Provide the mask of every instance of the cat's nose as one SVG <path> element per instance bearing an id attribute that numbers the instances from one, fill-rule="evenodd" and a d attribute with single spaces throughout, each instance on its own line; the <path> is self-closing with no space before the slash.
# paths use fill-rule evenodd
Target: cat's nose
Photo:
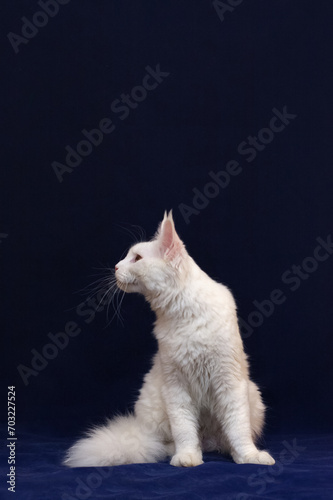
<path id="1" fill-rule="evenodd" d="M 117 264 L 115 267 L 115 271 L 119 270 L 118 269 Z"/>

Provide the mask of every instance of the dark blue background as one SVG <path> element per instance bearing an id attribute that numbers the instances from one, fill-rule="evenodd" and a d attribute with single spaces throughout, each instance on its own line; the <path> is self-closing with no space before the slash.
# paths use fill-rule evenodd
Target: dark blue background
<path id="1" fill-rule="evenodd" d="M 262 389 L 268 410 L 266 433 L 331 431 L 332 399 L 332 281 L 333 257 L 318 263 L 318 268 L 293 291 L 281 276 L 313 255 L 319 237 L 325 240 L 332 232 L 332 4 L 328 1 L 244 1 L 220 17 L 212 1 L 71 0 L 26 43 L 19 44 L 16 54 L 6 34 L 21 34 L 24 16 L 30 20 L 41 7 L 33 0 L 21 0 L 3 5 L 1 36 L 2 163 L 0 185 L 0 261 L 2 280 L 2 322 L 4 385 L 16 385 L 18 429 L 67 437 L 69 442 L 92 423 L 132 406 L 156 346 L 151 334 L 153 317 L 142 297 L 127 295 L 122 304 L 123 326 L 116 318 L 108 325 L 106 307 L 95 314 L 78 315 L 77 307 L 88 296 L 77 293 L 101 275 L 103 266 L 113 266 L 134 240 L 129 231 L 139 234 L 138 224 L 150 239 L 166 209 L 172 208 L 177 229 L 191 255 L 206 272 L 233 289 L 240 315 L 245 321 L 258 302 L 268 299 L 274 289 L 280 289 L 286 299 L 243 341 L 250 356 L 252 375 Z M 110 118 L 116 128 L 59 183 L 51 164 L 55 161 L 64 163 L 67 144 L 73 148 L 84 138 L 81 129 L 94 130 L 103 118 Z M 77 323 L 80 333 L 24 385 L 17 366 L 31 367 L 32 348 L 41 353 L 53 334 L 63 331 L 69 321 Z M 238 161 L 242 172 L 186 222 L 178 206 L 193 206 L 194 188 L 203 193 L 211 172 L 223 171 L 230 160 Z M 238 150 L 239 144 L 269 125 L 275 107 L 282 112 L 285 105 L 288 113 L 297 115 L 250 163 Z M 111 103 L 142 83 L 147 66 L 158 67 L 169 75 L 123 119 L 110 108 Z"/>

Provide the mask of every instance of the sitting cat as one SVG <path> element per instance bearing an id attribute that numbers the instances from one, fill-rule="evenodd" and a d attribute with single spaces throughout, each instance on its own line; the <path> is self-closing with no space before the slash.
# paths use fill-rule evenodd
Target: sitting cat
<path id="1" fill-rule="evenodd" d="M 176 232 L 171 212 L 165 215 L 156 235 L 152 241 L 135 244 L 129 251 L 126 257 L 115 266 L 115 275 L 118 287 L 125 292 L 137 292 L 143 294 L 156 315 L 154 334 L 158 342 L 158 350 L 153 360 L 152 368 L 145 377 L 133 414 L 114 418 L 105 425 L 92 430 L 68 450 L 64 464 L 71 467 L 86 466 L 106 466 L 132 463 L 155 462 L 171 456 L 171 465 L 188 467 L 202 464 L 202 452 L 216 450 L 230 454 L 236 463 L 274 464 L 274 460 L 267 451 L 259 451 L 254 442 L 262 431 L 264 420 L 264 408 L 258 388 L 249 378 L 248 365 L 238 327 L 235 302 L 231 293 L 225 286 L 214 281 L 192 260 Z"/>

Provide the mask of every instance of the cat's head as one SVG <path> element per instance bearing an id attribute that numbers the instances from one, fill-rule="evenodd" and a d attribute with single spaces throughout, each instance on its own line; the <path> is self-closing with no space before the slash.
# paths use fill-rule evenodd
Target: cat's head
<path id="1" fill-rule="evenodd" d="M 176 232 L 171 210 L 168 215 L 165 211 L 164 217 L 153 240 L 146 242 L 138 243 L 131 247 L 125 258 L 116 264 L 115 269 L 115 274 L 119 288 L 127 292 L 138 292 L 147 296 L 159 294 L 170 287 L 178 285 L 184 272 L 184 265 L 188 256 L 183 243 Z"/>

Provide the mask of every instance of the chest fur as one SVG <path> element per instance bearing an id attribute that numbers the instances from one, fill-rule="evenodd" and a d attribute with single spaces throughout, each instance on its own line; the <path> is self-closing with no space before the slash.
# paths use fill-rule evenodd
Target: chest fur
<path id="1" fill-rule="evenodd" d="M 160 343 L 159 350 L 166 369 L 177 375 L 177 380 L 190 392 L 199 394 L 203 392 L 208 391 L 211 379 L 216 369 L 217 357 L 211 345 L 201 340 L 191 338 L 187 340 L 181 339 L 174 340 L 173 342 Z"/>

